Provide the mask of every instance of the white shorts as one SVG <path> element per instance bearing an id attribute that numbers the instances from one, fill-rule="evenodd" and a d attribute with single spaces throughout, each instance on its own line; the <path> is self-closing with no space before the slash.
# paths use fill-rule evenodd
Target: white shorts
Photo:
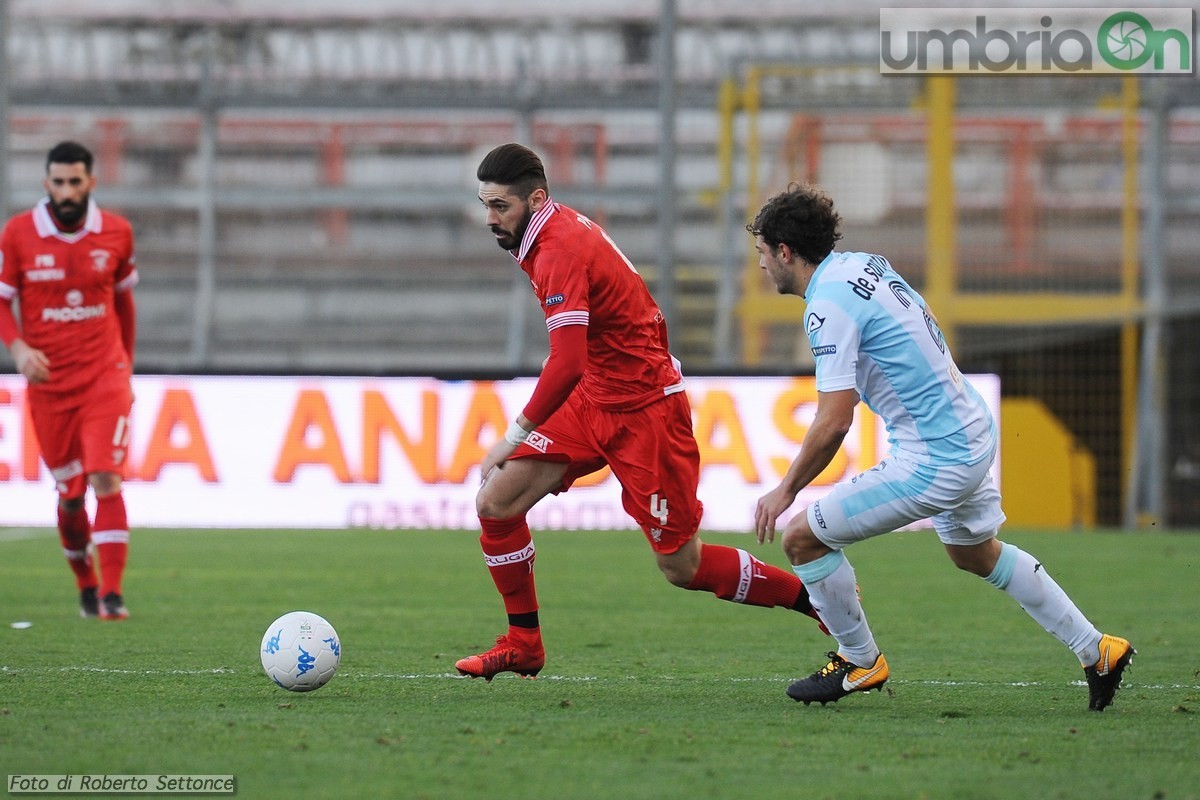
<path id="1" fill-rule="evenodd" d="M 806 512 L 811 529 L 818 539 L 834 550 L 839 550 L 850 544 L 899 529 L 930 517 L 940 540 L 945 544 L 974 545 L 994 537 L 1005 520 L 999 492 L 989 473 L 993 458 L 987 458 L 974 465 L 932 466 L 910 461 L 902 455 L 889 457 L 870 469 L 836 485 L 825 497 L 809 506 Z"/>

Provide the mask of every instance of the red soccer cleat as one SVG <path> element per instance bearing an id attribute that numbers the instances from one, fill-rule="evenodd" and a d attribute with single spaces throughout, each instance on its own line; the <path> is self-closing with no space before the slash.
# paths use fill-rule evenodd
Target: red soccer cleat
<path id="1" fill-rule="evenodd" d="M 505 671 L 512 671 L 523 677 L 534 678 L 545 664 L 545 652 L 539 637 L 536 641 L 536 647 L 524 646 L 507 635 L 497 637 L 495 646 L 486 652 L 461 659 L 455 665 L 460 674 L 475 678 L 483 678 L 490 682 L 495 675 Z"/>

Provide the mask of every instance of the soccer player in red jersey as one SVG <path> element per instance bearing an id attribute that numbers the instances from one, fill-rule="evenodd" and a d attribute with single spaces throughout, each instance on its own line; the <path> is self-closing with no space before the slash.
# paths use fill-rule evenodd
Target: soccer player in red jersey
<path id="1" fill-rule="evenodd" d="M 133 400 L 131 380 L 136 321 L 132 288 L 138 282 L 131 225 L 123 217 L 101 210 L 90 196 L 95 184 L 92 153 L 79 143 L 67 141 L 58 144 L 48 152 L 44 185 L 47 195 L 34 209 L 10 218 L 0 235 L 0 339 L 7 346 L 19 372 L 27 378 L 29 410 L 44 462 L 56 480 L 59 497 L 57 516 L 63 551 L 76 579 L 83 616 L 111 620 L 128 618 L 121 587 L 130 536 L 121 484 L 129 438 L 128 420 Z M 97 498 L 94 523 L 89 520 L 84 498 L 89 485 Z M 93 546 L 99 565 L 98 577 L 88 545 Z M 13 312 L 13 300 L 19 300 L 20 323 Z"/>
<path id="2" fill-rule="evenodd" d="M 742 549 L 702 543 L 697 533 L 703 510 L 698 496 L 699 453 L 692 429 L 692 416 L 678 362 L 669 354 L 665 321 L 638 272 L 598 224 L 551 198 L 543 165 L 536 152 L 513 142 L 493 149 L 478 166 L 479 198 L 486 209 L 486 223 L 502 249 L 510 251 L 528 277 L 546 315 L 550 352 L 529 402 L 481 463 L 483 482 L 476 499 L 484 558 L 508 615 L 508 630 L 489 651 L 458 660 L 455 667 L 464 675 L 488 679 L 505 670 L 533 678 L 545 664 L 533 570 L 535 551 L 525 514 L 546 495 L 566 491 L 576 479 L 609 465 L 621 485 L 623 509 L 640 525 L 668 582 L 683 588 L 710 592 L 724 600 L 766 607 L 783 606 L 815 617 L 804 586 L 793 573 L 761 562 Z"/>

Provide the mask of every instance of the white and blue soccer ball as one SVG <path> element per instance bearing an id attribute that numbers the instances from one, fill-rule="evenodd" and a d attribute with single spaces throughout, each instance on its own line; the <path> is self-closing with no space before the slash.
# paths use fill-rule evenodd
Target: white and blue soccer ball
<path id="1" fill-rule="evenodd" d="M 292 611 L 278 618 L 270 625 L 263 636 L 260 654 L 262 665 L 267 675 L 279 686 L 290 691 L 301 692 L 313 691 L 323 686 L 333 677 L 339 666 L 342 651 L 339 637 L 331 624 L 321 616 L 307 611 Z"/>

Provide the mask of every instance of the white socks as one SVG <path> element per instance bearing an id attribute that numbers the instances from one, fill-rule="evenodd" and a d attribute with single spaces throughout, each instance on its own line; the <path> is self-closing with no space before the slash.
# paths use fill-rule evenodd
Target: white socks
<path id="1" fill-rule="evenodd" d="M 1053 636 L 1073 651 L 1085 667 L 1094 664 L 1100 659 L 1099 649 L 1100 633 L 1080 611 L 1066 594 L 1033 557 L 1013 545 L 1002 543 L 1000 557 L 994 570 L 985 580 L 1013 597 L 1029 615 Z"/>
<path id="2" fill-rule="evenodd" d="M 880 654 L 859 601 L 854 570 L 841 551 L 834 551 L 808 564 L 793 566 L 793 570 L 805 585 L 808 591 L 811 603 L 838 644 L 838 652 L 843 658 L 860 667 L 871 667 Z"/>
<path id="3" fill-rule="evenodd" d="M 1033 557 L 1011 544 L 1001 543 L 1001 554 L 993 571 L 985 580 L 1014 598 L 1028 614 L 1049 633 L 1073 651 L 1085 667 L 1094 664 L 1100 659 L 1099 646 L 1101 634 Z M 793 570 L 805 585 L 814 608 L 839 645 L 838 652 L 850 662 L 863 667 L 871 666 L 880 654 L 859 601 L 854 570 L 841 551 L 835 551 L 807 564 L 793 566 Z"/>

